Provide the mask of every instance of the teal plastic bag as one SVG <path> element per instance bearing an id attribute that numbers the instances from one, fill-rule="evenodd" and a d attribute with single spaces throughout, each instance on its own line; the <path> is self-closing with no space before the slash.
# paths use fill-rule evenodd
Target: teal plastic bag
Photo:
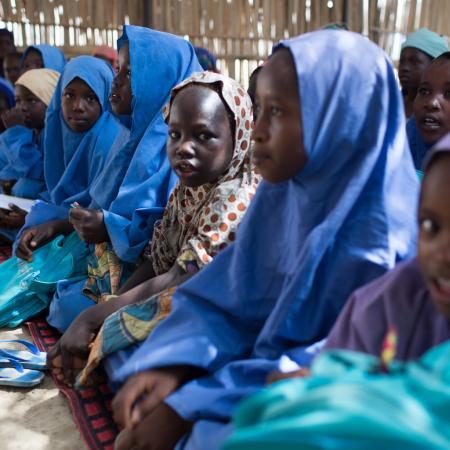
<path id="1" fill-rule="evenodd" d="M 403 364 L 395 363 L 391 366 L 388 373 L 380 373 L 380 362 L 378 358 L 359 353 L 341 350 L 324 352 L 314 362 L 311 377 L 288 380 L 277 383 L 242 403 L 234 418 L 235 432 L 225 443 L 223 450 L 339 450 L 362 449 L 366 450 L 395 449 L 450 450 L 450 343 L 448 342 L 429 351 L 417 362 Z"/>
<path id="2" fill-rule="evenodd" d="M 44 310 L 48 305 L 56 289 L 56 285 L 58 281 L 70 279 L 76 281 L 87 275 L 87 258 L 89 251 L 84 242 L 79 239 L 75 232 L 66 237 L 60 236 L 44 246 L 33 252 L 33 262 L 27 262 L 16 257 L 11 258 L 0 265 L 0 327 L 15 327 L 24 321 Z"/>

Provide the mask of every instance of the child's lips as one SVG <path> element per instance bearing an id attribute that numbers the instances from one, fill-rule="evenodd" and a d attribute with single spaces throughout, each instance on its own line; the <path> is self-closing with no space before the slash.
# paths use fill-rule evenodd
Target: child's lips
<path id="1" fill-rule="evenodd" d="M 256 151 L 253 151 L 252 156 L 252 160 L 253 164 L 257 166 L 267 159 L 268 159 L 266 155 L 264 153 Z"/>
<path id="2" fill-rule="evenodd" d="M 438 301 L 445 303 L 450 303 L 450 278 L 437 277 L 431 279 L 431 284 L 430 288 L 432 296 Z"/>
<path id="3" fill-rule="evenodd" d="M 188 162 L 184 161 L 181 161 L 176 163 L 175 167 L 178 172 L 188 175 L 193 173 L 196 172 L 196 169 L 194 165 Z"/>
<path id="4" fill-rule="evenodd" d="M 420 123 L 421 128 L 426 131 L 430 131 L 432 132 L 440 129 L 442 125 L 442 123 L 437 117 L 430 115 L 426 115 L 421 118 Z"/>

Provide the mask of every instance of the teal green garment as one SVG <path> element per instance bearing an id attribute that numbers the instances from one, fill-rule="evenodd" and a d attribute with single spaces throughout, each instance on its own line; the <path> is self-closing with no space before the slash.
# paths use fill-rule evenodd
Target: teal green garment
<path id="1" fill-rule="evenodd" d="M 238 410 L 234 418 L 235 432 L 225 443 L 223 450 L 341 450 L 362 449 L 366 450 L 399 449 L 444 450 L 450 447 L 450 341 L 428 351 L 417 362 L 395 363 L 389 368 L 389 374 L 379 371 L 380 363 L 378 358 L 361 353 L 339 350 L 325 352 L 318 357 L 313 365 L 311 377 L 281 381 L 244 402 Z"/>
<path id="2" fill-rule="evenodd" d="M 0 265 L 0 327 L 14 327 L 44 310 L 49 304 L 55 290 L 58 281 L 64 279 L 70 279 L 74 281 L 81 277 L 86 277 L 86 271 L 88 250 L 85 243 L 79 239 L 75 232 L 65 238 L 60 236 L 44 246 L 33 252 L 33 262 L 27 262 L 16 257 L 11 258 Z"/>
<path id="3" fill-rule="evenodd" d="M 427 54 L 433 59 L 450 50 L 445 39 L 434 32 L 426 28 L 422 28 L 410 34 L 400 48 L 402 49 L 410 47 L 415 48 Z"/>

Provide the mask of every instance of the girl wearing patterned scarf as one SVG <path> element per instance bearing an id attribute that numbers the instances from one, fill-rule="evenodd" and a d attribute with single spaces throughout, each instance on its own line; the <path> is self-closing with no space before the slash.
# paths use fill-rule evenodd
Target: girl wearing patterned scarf
<path id="1" fill-rule="evenodd" d="M 56 351 L 51 356 L 61 353 L 63 359 L 53 358 L 54 371 L 67 382 L 72 382 L 73 358 L 66 355 L 86 356 L 92 338 L 102 325 L 91 352 L 88 369 L 83 372 L 82 381 L 86 382 L 87 375 L 104 356 L 145 339 L 160 320 L 170 312 L 170 298 L 177 286 L 192 276 L 210 261 L 235 238 L 235 232 L 257 187 L 259 177 L 254 173 L 249 156 L 252 109 L 249 97 L 238 83 L 226 77 L 209 72 L 195 74 L 173 89 L 171 99 L 164 112 L 169 128 L 169 137 L 167 147 L 170 163 L 180 179 L 170 198 L 162 219 L 155 226 L 153 237 L 148 247 L 146 259 L 119 292 L 119 296 L 100 296 L 102 289 L 92 282 L 86 292 L 99 303 L 82 313 L 73 323 L 60 341 Z M 62 374 L 59 366 L 61 361 L 65 361 Z"/>

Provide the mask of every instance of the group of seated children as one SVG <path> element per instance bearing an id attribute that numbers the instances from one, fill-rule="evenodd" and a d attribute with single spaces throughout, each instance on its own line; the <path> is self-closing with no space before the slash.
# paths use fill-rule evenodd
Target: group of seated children
<path id="1" fill-rule="evenodd" d="M 299 372 L 280 373 L 284 361 L 304 375 L 316 353 L 337 348 L 379 355 L 387 333 L 395 328 L 397 342 L 395 360 L 409 361 L 450 338 L 450 206 L 445 195 L 450 193 L 450 121 L 450 54 L 445 40 L 424 29 L 408 37 L 402 51 L 400 73 L 405 103 L 414 100 L 413 115 L 406 126 L 404 101 L 391 61 L 381 48 L 360 35 L 339 29 L 320 30 L 280 42 L 252 80 L 254 102 L 237 82 L 215 71 L 203 71 L 192 46 L 180 37 L 126 24 L 118 44 L 118 72 L 114 75 L 111 65 L 93 56 L 79 56 L 64 65 L 64 58 L 46 45 L 27 48 L 20 62 L 25 71 L 15 83 L 16 108 L 2 114 L 6 130 L 0 136 L 0 176 L 5 194 L 38 199 L 28 214 L 14 207 L 0 211 L 0 234 L 13 245 L 16 257 L 31 262 L 35 252 L 61 235 L 77 235 L 89 248 L 84 277 L 58 281 L 46 321 L 64 334 L 48 355 L 48 366 L 57 380 L 76 388 L 97 383 L 101 366 L 116 394 L 113 404 L 114 418 L 122 430 L 116 441 L 116 449 L 219 449 L 233 431 L 232 419 L 241 400 L 261 390 L 268 380 L 297 376 Z M 409 65 L 420 59 L 423 72 L 413 79 Z M 422 187 L 416 173 L 426 164 Z M 266 448 L 263 441 L 241 448 Z M 102 55 L 113 64 L 112 55 Z"/>

